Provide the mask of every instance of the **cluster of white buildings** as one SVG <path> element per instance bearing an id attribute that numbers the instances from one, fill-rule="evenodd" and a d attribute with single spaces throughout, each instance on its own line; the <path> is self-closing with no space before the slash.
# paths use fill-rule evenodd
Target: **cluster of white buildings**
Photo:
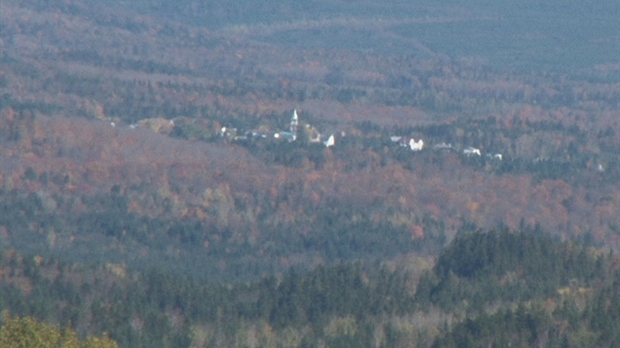
<path id="1" fill-rule="evenodd" d="M 291 143 L 299 140 L 299 132 L 304 132 L 303 134 L 309 143 L 321 144 L 327 148 L 335 146 L 339 139 L 345 136 L 344 132 L 329 133 L 329 136 L 324 136 L 313 126 L 307 123 L 300 127 L 300 120 L 296 108 L 291 117 L 288 129 L 274 132 L 261 129 L 249 131 L 241 135 L 237 128 L 224 126 L 220 128 L 219 133 L 220 136 L 233 141 L 241 141 L 255 139 L 274 139 L 278 141 L 285 141 Z M 154 119 L 146 119 L 129 126 L 130 129 L 134 129 L 140 126 L 148 128 L 158 132 L 169 133 L 175 125 L 174 120 L 168 120 L 161 118 Z M 425 147 L 425 143 L 423 139 L 416 139 L 412 137 L 396 135 L 389 138 L 392 142 L 403 148 L 407 148 L 414 152 L 422 151 Z M 468 157 L 477 156 L 482 156 L 481 150 L 474 147 L 468 147 L 462 150 L 462 154 Z M 432 146 L 435 151 L 454 151 L 455 149 L 452 144 L 443 142 Z M 486 154 L 487 158 L 493 159 L 502 161 L 503 157 L 501 153 Z M 111 120 L 109 120 L 112 127 L 118 126 Z"/>
<path id="2" fill-rule="evenodd" d="M 288 130 L 276 132 L 268 132 L 256 130 L 248 132 L 243 135 L 238 135 L 236 128 L 221 127 L 220 136 L 235 140 L 243 140 L 261 138 L 272 138 L 291 143 L 297 140 L 300 131 L 299 126 L 299 117 L 295 108 L 291 117 L 289 128 Z M 315 127 L 307 123 L 302 130 L 307 136 L 307 138 L 310 143 L 321 143 L 326 147 L 331 147 L 335 145 L 337 137 L 345 136 L 344 132 L 334 133 L 330 134 L 325 140 Z"/>
<path id="3" fill-rule="evenodd" d="M 424 146 L 424 141 L 421 139 L 416 140 L 412 138 L 404 136 L 391 136 L 390 139 L 392 142 L 397 143 L 400 147 L 409 148 L 410 150 L 415 152 L 423 150 Z M 469 157 L 472 156 L 481 156 L 481 152 L 480 149 L 472 147 L 468 147 L 463 150 L 463 154 Z M 436 150 L 453 150 L 452 144 L 448 144 L 444 142 L 434 145 L 433 148 Z M 503 155 L 499 154 L 496 154 L 494 155 L 487 155 L 487 157 L 492 157 L 501 160 Z"/>
<path id="4" fill-rule="evenodd" d="M 424 148 L 424 142 L 421 138 L 416 141 L 416 139 L 404 136 L 391 136 L 390 139 L 392 142 L 397 143 L 400 147 L 409 148 L 410 150 L 415 152 L 420 151 Z M 481 156 L 482 154 L 479 148 L 472 147 L 468 147 L 462 150 L 463 155 L 468 157 L 475 156 Z M 451 144 L 443 142 L 433 146 L 433 149 L 438 150 L 444 150 L 451 151 L 455 149 Z M 504 158 L 501 153 L 496 153 L 494 154 L 486 154 L 487 158 L 495 159 L 500 161 Z"/>
<path id="5" fill-rule="evenodd" d="M 421 151 L 424 147 L 424 142 L 421 138 L 417 141 L 413 138 L 402 136 L 391 136 L 390 139 L 393 142 L 397 143 L 401 147 L 408 147 L 413 151 Z"/>
<path id="6" fill-rule="evenodd" d="M 305 132 L 306 138 L 309 143 L 319 143 L 327 147 L 335 146 L 338 138 L 345 136 L 344 132 L 331 133 L 329 136 L 325 137 L 313 126 L 309 124 L 305 124 L 303 128 L 299 127 L 299 116 L 295 108 L 292 114 L 288 130 L 276 132 L 254 131 L 247 132 L 243 135 L 237 135 L 237 128 L 232 128 L 222 127 L 220 131 L 221 136 L 234 140 L 243 140 L 261 138 L 271 138 L 292 143 L 298 139 L 298 133 L 301 131 Z M 412 137 L 395 135 L 390 137 L 391 142 L 398 144 L 398 146 L 409 149 L 414 152 L 422 151 L 425 147 L 425 143 L 423 139 L 416 139 Z M 463 149 L 462 154 L 468 157 L 477 156 L 483 156 L 480 148 L 470 147 Z M 452 151 L 455 149 L 452 144 L 443 142 L 433 146 L 433 150 L 445 150 Z M 502 154 L 498 153 L 494 154 L 487 154 L 485 157 L 502 161 Z"/>
<path id="7" fill-rule="evenodd" d="M 481 156 L 481 152 L 480 149 L 472 147 L 467 147 L 467 148 L 463 150 L 463 154 L 469 157 L 472 156 Z M 499 160 L 499 161 L 503 160 L 503 156 L 501 153 L 489 154 L 486 154 L 486 157 L 492 159 Z"/>

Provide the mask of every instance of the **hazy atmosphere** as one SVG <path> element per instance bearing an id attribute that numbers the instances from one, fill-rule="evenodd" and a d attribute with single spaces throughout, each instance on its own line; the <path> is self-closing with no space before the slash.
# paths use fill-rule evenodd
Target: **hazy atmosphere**
<path id="1" fill-rule="evenodd" d="M 616 1 L 446 1 L 363 0 L 319 1 L 1 0 L 0 9 L 0 347 L 46 344 L 91 347 L 613 347 L 620 346 L 620 64 L 620 4 Z"/>

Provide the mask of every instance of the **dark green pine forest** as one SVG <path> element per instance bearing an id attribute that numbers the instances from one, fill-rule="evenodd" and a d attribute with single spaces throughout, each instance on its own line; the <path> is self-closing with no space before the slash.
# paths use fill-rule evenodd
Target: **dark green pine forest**
<path id="1" fill-rule="evenodd" d="M 533 231 L 519 232 L 504 230 L 462 232 L 443 251 L 434 266 L 419 274 L 377 262 L 344 262 L 303 271 L 293 268 L 277 276 L 269 276 L 247 282 L 215 283 L 156 269 L 143 272 L 124 272 L 110 265 L 100 268 L 82 268 L 53 259 L 39 260 L 4 251 L 0 256 L 4 268 L 1 305 L 11 311 L 5 315 L 34 317 L 87 332 L 106 332 L 122 346 L 142 347 L 163 346 L 279 347 L 290 346 L 314 347 L 323 344 L 336 347 L 406 347 L 412 344 L 436 347 L 467 347 L 498 346 L 529 347 L 539 345 L 547 347 L 614 347 L 620 344 L 620 272 L 617 259 L 608 252 L 571 242 L 563 242 Z"/>

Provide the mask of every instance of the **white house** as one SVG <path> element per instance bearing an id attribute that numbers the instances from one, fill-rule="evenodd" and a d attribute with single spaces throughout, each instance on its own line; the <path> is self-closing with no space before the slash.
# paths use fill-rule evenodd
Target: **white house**
<path id="1" fill-rule="evenodd" d="M 390 139 L 392 142 L 396 142 L 401 147 L 408 147 L 413 151 L 419 151 L 423 149 L 424 145 L 424 143 L 422 139 L 418 140 L 417 142 L 412 138 L 404 136 L 391 136 Z"/>
<path id="2" fill-rule="evenodd" d="M 321 135 L 315 127 L 309 124 L 305 124 L 305 128 L 306 136 L 309 142 L 312 143 L 319 143 L 321 140 Z"/>
<path id="3" fill-rule="evenodd" d="M 334 134 L 331 134 L 329 138 L 324 142 L 324 144 L 326 147 L 330 147 L 335 145 L 335 139 Z"/>
<path id="4" fill-rule="evenodd" d="M 409 147 L 410 147 L 412 151 L 419 151 L 423 149 L 424 143 L 422 139 L 416 142 L 412 137 L 409 142 Z"/>
<path id="5" fill-rule="evenodd" d="M 463 152 L 465 155 L 470 156 L 474 155 L 481 156 L 481 153 L 479 149 L 471 147 L 469 147 L 465 149 L 464 148 Z"/>
<path id="6" fill-rule="evenodd" d="M 278 133 L 276 133 L 274 134 L 274 138 L 278 139 L 282 139 L 288 141 L 288 142 L 292 142 L 296 140 L 296 134 L 295 134 L 291 132 L 282 131 Z"/>

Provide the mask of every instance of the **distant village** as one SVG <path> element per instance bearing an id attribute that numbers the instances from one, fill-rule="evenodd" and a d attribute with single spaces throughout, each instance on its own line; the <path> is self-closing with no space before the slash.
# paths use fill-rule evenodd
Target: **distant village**
<path id="1" fill-rule="evenodd" d="M 218 137 L 225 139 L 228 142 L 238 142 L 260 140 L 292 143 L 299 140 L 301 134 L 307 142 L 311 144 L 320 144 L 328 148 L 336 146 L 340 139 L 344 138 L 347 134 L 343 131 L 337 131 L 324 134 L 318 131 L 316 127 L 308 123 L 303 124 L 300 128 L 300 118 L 296 108 L 292 114 L 288 129 L 279 131 L 272 131 L 264 129 L 260 127 L 254 130 L 242 131 L 234 127 L 224 126 L 219 126 L 219 130 L 215 130 Z M 129 129 L 135 129 L 141 127 L 149 129 L 161 133 L 169 134 L 177 125 L 173 119 L 168 120 L 161 118 L 154 119 L 145 119 L 128 126 Z M 423 151 L 428 145 L 420 138 L 416 140 L 412 137 L 403 135 L 392 135 L 389 140 L 396 146 L 407 149 L 413 152 Z M 438 151 L 459 151 L 456 147 L 449 143 L 443 142 L 431 146 L 432 149 Z M 468 146 L 462 150 L 462 155 L 469 157 L 482 156 L 482 152 L 479 148 Z M 502 161 L 504 156 L 500 153 L 489 153 L 484 155 L 490 159 Z M 116 123 L 112 120 L 107 119 L 112 127 L 117 127 Z M 188 123 L 187 119 L 182 122 Z"/>
<path id="2" fill-rule="evenodd" d="M 236 128 L 221 127 L 219 135 L 232 141 L 240 141 L 254 139 L 272 139 L 289 142 L 297 141 L 299 132 L 304 132 L 305 137 L 309 143 L 323 144 L 326 147 L 331 147 L 337 144 L 338 139 L 346 136 L 345 131 L 333 132 L 326 135 L 320 133 L 312 124 L 305 124 L 300 130 L 299 123 L 299 116 L 295 108 L 291 117 L 289 130 L 274 132 L 258 131 L 257 130 L 245 132 L 242 136 Z M 408 148 L 414 152 L 422 151 L 425 147 L 425 143 L 423 139 L 416 140 L 412 137 L 399 135 L 394 135 L 390 137 L 391 142 L 403 148 Z M 467 147 L 461 152 L 466 156 L 482 156 L 481 150 L 474 147 Z M 456 150 L 451 144 L 443 142 L 431 147 L 436 150 L 451 151 Z M 502 153 L 486 154 L 487 157 L 501 161 L 503 158 Z"/>
<path id="3" fill-rule="evenodd" d="M 296 108 L 291 117 L 289 128 L 289 130 L 272 132 L 260 130 L 254 130 L 246 132 L 242 135 L 239 132 L 237 128 L 222 127 L 219 132 L 220 136 L 233 141 L 238 141 L 263 138 L 264 139 L 274 139 L 280 141 L 285 141 L 290 143 L 296 141 L 300 132 L 304 132 L 304 134 L 310 143 L 321 143 L 328 148 L 335 145 L 337 136 L 345 136 L 345 132 L 333 133 L 326 137 L 321 134 L 314 126 L 307 124 L 300 130 L 299 127 L 299 118 Z"/>

